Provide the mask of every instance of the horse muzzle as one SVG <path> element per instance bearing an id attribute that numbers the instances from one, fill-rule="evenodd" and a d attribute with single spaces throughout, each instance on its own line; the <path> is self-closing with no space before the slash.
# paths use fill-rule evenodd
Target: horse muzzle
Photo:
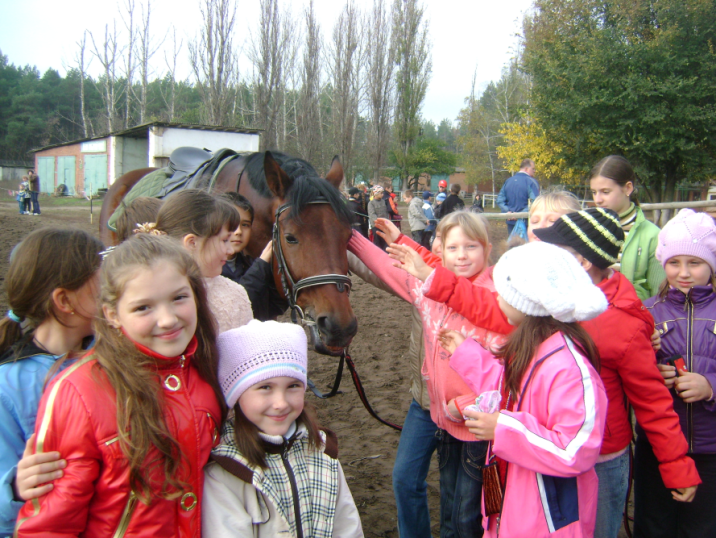
<path id="1" fill-rule="evenodd" d="M 312 344 L 316 352 L 320 354 L 332 356 L 340 356 L 344 350 L 351 342 L 357 331 L 357 321 L 355 317 L 347 328 L 337 329 L 331 325 L 326 316 L 321 316 L 314 322 L 308 324 L 311 336 Z"/>

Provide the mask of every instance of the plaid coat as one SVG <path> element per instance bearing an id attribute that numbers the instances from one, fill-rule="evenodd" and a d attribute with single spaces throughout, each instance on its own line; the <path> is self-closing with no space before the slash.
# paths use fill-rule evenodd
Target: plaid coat
<path id="1" fill-rule="evenodd" d="M 362 537 L 363 533 L 358 513 L 338 460 L 335 434 L 329 431 L 321 431 L 324 444 L 321 451 L 309 448 L 306 428 L 299 423 L 294 434 L 287 440 L 282 437 L 260 434 L 266 449 L 267 469 L 253 467 L 240 453 L 234 443 L 234 421 L 228 420 L 223 428 L 221 444 L 212 452 L 211 461 L 205 471 L 203 538 L 224 538 L 239 536 L 252 536 L 256 538 L 283 536 L 311 538 Z M 300 521 L 300 535 L 296 521 Z"/>

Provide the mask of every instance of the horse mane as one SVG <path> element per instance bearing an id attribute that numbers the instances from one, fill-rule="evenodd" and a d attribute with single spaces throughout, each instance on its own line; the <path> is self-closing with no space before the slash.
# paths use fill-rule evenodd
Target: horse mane
<path id="1" fill-rule="evenodd" d="M 271 154 L 285 173 L 293 180 L 293 184 L 287 193 L 286 202 L 292 206 L 288 218 L 301 220 L 299 216 L 306 205 L 320 198 L 326 199 L 339 219 L 349 224 L 352 222 L 352 215 L 344 200 L 344 198 L 336 188 L 326 180 L 319 177 L 317 172 L 313 166 L 305 160 L 276 151 L 271 151 Z M 265 178 L 264 163 L 264 152 L 257 152 L 248 157 L 245 169 L 248 174 L 251 187 L 264 198 L 269 198 L 273 197 Z"/>

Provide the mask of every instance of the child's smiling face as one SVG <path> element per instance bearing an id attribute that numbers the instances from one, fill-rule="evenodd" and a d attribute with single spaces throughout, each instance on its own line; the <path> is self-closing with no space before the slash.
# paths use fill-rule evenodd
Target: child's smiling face
<path id="1" fill-rule="evenodd" d="M 241 410 L 246 418 L 255 425 L 264 433 L 269 435 L 282 436 L 287 433 L 291 425 L 302 413 L 304 405 L 305 386 L 302 382 L 294 378 L 286 376 L 278 376 L 255 384 L 240 395 L 238 402 Z"/>

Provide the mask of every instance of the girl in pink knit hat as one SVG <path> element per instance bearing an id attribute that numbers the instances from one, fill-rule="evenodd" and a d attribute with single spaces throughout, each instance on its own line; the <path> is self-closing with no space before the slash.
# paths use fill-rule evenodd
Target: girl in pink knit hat
<path id="1" fill-rule="evenodd" d="M 657 354 L 658 367 L 673 397 L 674 409 L 679 416 L 681 428 L 689 445 L 688 452 L 695 462 L 702 484 L 696 487 L 670 491 L 663 487 L 655 455 L 643 431 L 637 426 L 635 469 L 635 536 L 658 538 L 679 536 L 700 537 L 716 537 L 716 513 L 713 509 L 713 500 L 716 495 L 716 400 L 713 395 L 716 384 L 716 294 L 714 290 L 716 267 L 716 226 L 708 215 L 683 208 L 659 233 L 656 257 L 665 269 L 666 278 L 658 294 L 644 303 L 653 316 L 661 337 L 661 349 Z"/>
<path id="2" fill-rule="evenodd" d="M 228 406 L 233 411 L 223 427 L 220 444 L 212 452 L 212 461 L 205 469 L 202 532 L 203 538 L 226 538 L 238 536 L 265 538 L 278 536 L 324 538 L 338 537 L 355 538 L 363 536 L 359 515 L 337 457 L 337 444 L 334 432 L 319 429 L 313 410 L 303 405 L 307 379 L 307 340 L 303 329 L 295 325 L 270 321 L 251 320 L 248 325 L 222 333 L 217 340 L 219 355 L 219 381 Z"/>

